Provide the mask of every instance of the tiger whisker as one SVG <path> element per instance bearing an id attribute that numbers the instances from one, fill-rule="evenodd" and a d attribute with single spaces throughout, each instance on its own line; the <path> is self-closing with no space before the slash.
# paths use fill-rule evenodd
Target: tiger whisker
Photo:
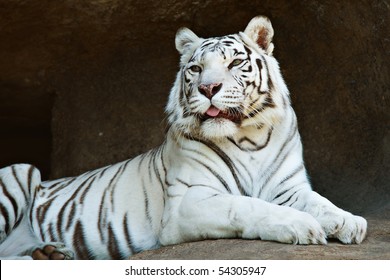
<path id="1" fill-rule="evenodd" d="M 278 133 L 280 132 L 279 129 L 274 126 L 270 121 L 271 120 L 266 119 L 261 112 L 261 111 L 250 105 L 244 105 L 244 109 L 246 109 L 250 111 L 254 111 L 256 113 L 256 117 L 259 117 L 261 120 L 262 121 L 271 128 L 275 129 Z M 259 125 L 261 125 L 260 121 L 258 124 Z"/>

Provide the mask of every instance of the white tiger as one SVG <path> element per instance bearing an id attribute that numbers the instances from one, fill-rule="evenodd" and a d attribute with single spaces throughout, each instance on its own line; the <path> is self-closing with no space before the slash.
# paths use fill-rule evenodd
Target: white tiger
<path id="1" fill-rule="evenodd" d="M 131 160 L 86 173 L 78 177 L 42 182 L 38 170 L 29 165 L 14 165 L 0 170 L 0 240 L 0 256 L 14 258 L 15 256 L 38 259 L 122 259 L 141 251 L 165 245 L 205 239 L 228 238 L 260 239 L 297 244 L 326 244 L 328 238 L 336 238 L 346 244 L 361 243 L 366 234 L 367 220 L 340 209 L 311 189 L 302 158 L 302 148 L 295 114 L 290 104 L 289 93 L 281 75 L 278 64 L 273 55 L 273 27 L 266 17 L 256 17 L 248 25 L 244 32 L 216 38 L 202 39 L 186 28 L 180 29 L 176 36 L 176 47 L 181 55 L 180 68 L 166 108 L 169 126 L 164 144 Z"/>

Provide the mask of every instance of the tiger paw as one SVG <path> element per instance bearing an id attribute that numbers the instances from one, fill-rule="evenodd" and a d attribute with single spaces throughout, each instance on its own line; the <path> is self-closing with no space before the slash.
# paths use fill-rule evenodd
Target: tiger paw
<path id="1" fill-rule="evenodd" d="M 61 243 L 51 243 L 46 245 L 41 248 L 36 248 L 32 253 L 32 258 L 35 260 L 69 260 L 74 259 L 74 255 L 73 252 L 68 249 Z"/>
<path id="2" fill-rule="evenodd" d="M 345 244 L 351 244 L 355 243 L 357 244 L 361 243 L 364 239 L 367 233 L 367 222 L 363 217 L 353 215 L 350 213 L 344 211 L 340 213 L 335 213 L 329 212 L 323 215 L 319 220 L 326 233 L 328 237 L 332 238 L 336 238 Z"/>
<path id="3" fill-rule="evenodd" d="M 297 244 L 327 244 L 326 235 L 324 231 L 321 226 L 316 219 L 310 215 L 306 213 L 290 208 L 284 215 L 281 215 L 276 218 L 274 223 L 270 224 L 267 228 L 263 228 L 260 238 L 263 240 L 272 240 L 284 243 Z"/>
<path id="4" fill-rule="evenodd" d="M 285 227 L 285 228 L 281 233 L 281 235 L 288 236 L 287 240 L 291 241 L 286 243 L 288 243 L 308 245 L 306 244 L 325 244 L 327 243 L 326 239 L 326 235 L 321 226 L 312 216 L 305 214 L 307 213 L 303 213 L 302 217 L 296 218 L 290 222 L 292 223 Z"/>

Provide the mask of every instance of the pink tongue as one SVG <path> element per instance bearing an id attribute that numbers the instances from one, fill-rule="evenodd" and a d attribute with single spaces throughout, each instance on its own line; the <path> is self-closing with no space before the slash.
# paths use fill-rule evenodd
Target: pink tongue
<path id="1" fill-rule="evenodd" d="M 220 112 L 221 111 L 217 108 L 213 106 L 210 106 L 210 107 L 206 112 L 207 115 L 211 117 L 216 117 Z"/>

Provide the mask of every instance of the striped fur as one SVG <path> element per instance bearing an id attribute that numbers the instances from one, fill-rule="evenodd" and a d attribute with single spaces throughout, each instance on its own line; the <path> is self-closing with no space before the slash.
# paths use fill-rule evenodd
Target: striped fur
<path id="1" fill-rule="evenodd" d="M 295 114 L 290 104 L 289 93 L 281 75 L 278 64 L 272 54 L 273 46 L 272 42 L 273 30 L 269 20 L 261 16 L 252 20 L 244 32 L 216 38 L 202 39 L 186 28 L 179 30 L 176 37 L 176 46 L 181 55 L 180 68 L 166 107 L 169 125 L 164 144 L 135 158 L 74 177 L 40 183 L 39 172 L 30 165 L 16 165 L 0 170 L 0 240 L 0 257 L 30 256 L 35 248 L 53 243 L 66 258 L 90 259 L 124 259 L 135 253 L 165 245 L 210 238 L 244 238 L 270 240 L 299 244 L 325 244 L 327 236 L 337 238 L 344 243 L 361 243 L 366 233 L 366 221 L 341 209 L 311 190 L 302 157 L 302 148 Z"/>

